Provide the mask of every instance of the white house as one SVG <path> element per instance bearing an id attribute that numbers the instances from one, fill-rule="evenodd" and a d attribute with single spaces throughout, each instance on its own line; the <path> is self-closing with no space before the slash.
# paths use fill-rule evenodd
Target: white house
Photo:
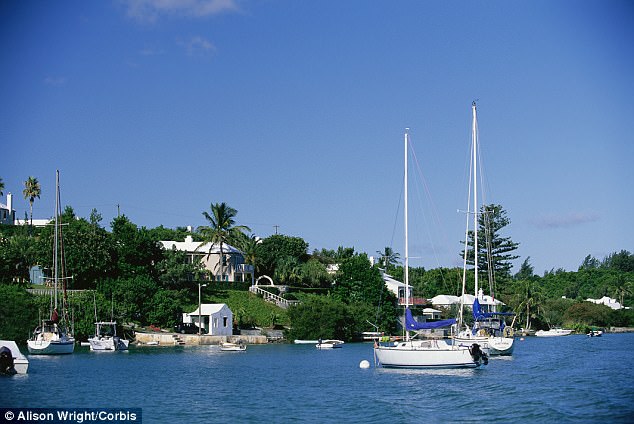
<path id="1" fill-rule="evenodd" d="M 225 304 L 202 304 L 200 308 L 200 313 L 198 308 L 192 312 L 188 313 L 183 313 L 183 323 L 193 323 L 200 327 L 200 322 L 202 322 L 202 334 L 217 336 L 228 336 L 232 335 L 233 323 L 233 314 L 229 307 Z"/>
<path id="2" fill-rule="evenodd" d="M 227 244 L 223 244 L 223 267 L 219 266 L 221 260 L 220 249 L 220 245 L 213 245 L 209 243 L 204 244 L 193 240 L 192 236 L 187 236 L 184 242 L 172 241 L 160 241 L 161 245 L 167 250 L 174 249 L 186 252 L 190 263 L 201 262 L 207 270 L 211 272 L 215 281 L 252 281 L 254 272 L 253 266 L 244 263 L 244 257 L 241 251 Z"/>
<path id="3" fill-rule="evenodd" d="M 7 197 L 7 204 L 0 203 L 0 224 L 13 225 L 15 220 L 15 211 L 13 208 L 13 203 L 12 194 L 8 192 Z"/>
<path id="4" fill-rule="evenodd" d="M 625 308 L 615 299 L 610 298 L 610 297 L 605 296 L 600 299 L 593 299 L 589 298 L 585 300 L 596 304 L 602 304 L 607 306 L 614 310 L 618 310 L 623 309 Z M 628 309 L 630 308 L 626 308 L 624 309 Z"/>

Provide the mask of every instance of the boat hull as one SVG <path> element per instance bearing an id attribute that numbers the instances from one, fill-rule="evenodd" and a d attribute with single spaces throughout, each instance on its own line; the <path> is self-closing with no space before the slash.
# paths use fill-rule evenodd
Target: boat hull
<path id="1" fill-rule="evenodd" d="M 489 355 L 496 356 L 505 356 L 512 355 L 514 348 L 514 338 L 506 337 L 490 337 L 488 343 L 489 351 Z"/>
<path id="2" fill-rule="evenodd" d="M 109 337 L 94 337 L 89 339 L 90 349 L 93 351 L 117 351 L 128 350 L 129 341 L 124 339 Z"/>
<path id="3" fill-rule="evenodd" d="M 8 348 L 11 352 L 13 360 L 13 368 L 17 374 L 26 374 L 28 371 L 29 361 L 22 353 L 15 342 L 6 340 L 0 340 L 0 347 L 4 347 Z"/>
<path id="4" fill-rule="evenodd" d="M 478 343 L 484 352 L 491 356 L 505 356 L 512 355 L 514 348 L 514 338 L 508 337 L 497 337 L 491 336 L 487 337 L 477 336 L 472 337 L 458 337 L 454 338 L 454 345 L 463 347 L 467 347 L 474 343 Z"/>
<path id="5" fill-rule="evenodd" d="M 31 340 L 27 341 L 27 345 L 29 353 L 35 355 L 48 355 L 71 354 L 74 352 L 74 339 L 67 339 L 65 340 L 55 340 L 51 341 L 37 340 Z"/>
<path id="6" fill-rule="evenodd" d="M 566 336 L 571 334 L 573 330 L 556 329 L 547 330 L 547 331 L 543 330 L 537 331 L 535 334 L 536 337 L 551 337 Z"/>
<path id="7" fill-rule="evenodd" d="M 323 340 L 325 341 L 320 341 L 315 345 L 317 349 L 331 349 L 342 348 L 343 346 L 344 342 L 340 340 Z"/>
<path id="8" fill-rule="evenodd" d="M 247 346 L 244 344 L 226 343 L 224 343 L 220 345 L 220 350 L 223 351 L 232 351 L 237 352 L 242 351 L 246 351 Z"/>
<path id="9" fill-rule="evenodd" d="M 428 341 L 412 341 L 400 342 L 393 346 L 375 346 L 374 351 L 376 358 L 381 366 L 387 368 L 476 368 L 481 366 L 482 362 L 473 358 L 467 347 L 452 346 L 441 340 L 432 340 Z"/>

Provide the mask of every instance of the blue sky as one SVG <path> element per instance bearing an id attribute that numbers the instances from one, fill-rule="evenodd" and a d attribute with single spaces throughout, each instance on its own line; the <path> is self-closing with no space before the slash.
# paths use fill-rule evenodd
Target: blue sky
<path id="1" fill-rule="evenodd" d="M 6 192 L 14 192 L 16 213 L 22 217 L 29 206 L 22 196 L 23 182 L 31 175 L 39 178 L 43 195 L 34 204 L 34 218 L 53 215 L 55 169 L 61 170 L 62 202 L 73 207 L 78 215 L 88 217 L 94 207 L 103 215 L 105 228 L 117 213 L 117 205 L 138 226 L 203 226 L 202 212 L 213 202 L 225 202 L 238 210 L 237 221 L 264 237 L 276 232 L 304 238 L 312 249 L 352 246 L 371 255 L 389 245 L 402 254 L 402 142 L 404 129 L 409 126 L 419 168 L 431 199 L 412 192 L 411 255 L 422 257 L 411 264 L 428 268 L 458 265 L 465 217 L 456 210 L 466 208 L 471 102 L 477 99 L 480 135 L 488 203 L 501 203 L 511 221 L 504 234 L 520 244 L 518 264 L 529 255 L 537 273 L 556 268 L 575 270 L 588 253 L 600 259 L 616 250 L 634 251 L 634 229 L 630 218 L 634 210 L 634 7 L 629 1 L 379 1 L 121 0 L 117 1 L 5 2 L 0 3 L 0 112 L 1 176 Z"/>

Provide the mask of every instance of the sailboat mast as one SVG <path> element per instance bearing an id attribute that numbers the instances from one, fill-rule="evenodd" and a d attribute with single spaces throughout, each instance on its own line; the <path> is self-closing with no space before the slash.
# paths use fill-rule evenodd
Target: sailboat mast
<path id="1" fill-rule="evenodd" d="M 473 169 L 473 187 L 474 191 L 473 200 L 474 238 L 474 262 L 475 284 L 475 296 L 477 297 L 479 292 L 478 271 L 478 207 L 477 184 L 477 129 L 476 106 L 476 102 L 474 100 L 472 106 L 472 139 L 473 155 L 472 159 Z"/>
<path id="2" fill-rule="evenodd" d="M 405 311 L 409 306 L 409 259 L 408 236 L 408 140 L 409 136 L 408 134 L 409 128 L 406 128 L 404 139 L 404 245 L 405 256 L 404 263 L 405 303 Z M 406 328 L 405 332 L 406 340 L 409 340 L 409 333 Z M 405 325 L 405 318 L 404 323 Z"/>
<path id="3" fill-rule="evenodd" d="M 58 235 L 59 227 L 58 223 L 59 215 L 59 172 L 60 171 L 56 170 L 56 189 L 55 208 L 55 212 L 54 243 L 54 256 L 53 260 L 54 274 L 54 308 L 57 309 L 58 303 L 58 299 L 57 295 L 58 285 L 58 241 L 59 233 Z"/>
<path id="4" fill-rule="evenodd" d="M 404 213 L 404 240 L 405 244 L 404 248 L 405 252 L 405 268 L 404 272 L 405 294 L 405 306 L 409 307 L 409 278 L 408 274 L 409 266 L 408 267 L 409 260 L 408 237 L 408 153 L 408 134 L 409 128 L 406 128 L 406 131 L 404 141 Z"/>

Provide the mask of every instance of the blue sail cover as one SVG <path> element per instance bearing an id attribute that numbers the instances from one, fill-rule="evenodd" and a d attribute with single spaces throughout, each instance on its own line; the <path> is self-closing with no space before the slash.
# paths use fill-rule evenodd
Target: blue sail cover
<path id="1" fill-rule="evenodd" d="M 413 317 L 411 312 L 409 308 L 406 308 L 406 326 L 407 330 L 435 329 L 438 328 L 450 326 L 456 323 L 456 319 L 450 319 L 432 322 L 418 323 Z"/>
<path id="2" fill-rule="evenodd" d="M 481 311 L 481 306 L 478 299 L 476 298 L 473 305 L 473 316 L 476 321 L 481 319 L 490 318 L 494 316 L 512 316 L 516 314 L 512 312 L 488 312 L 486 313 Z"/>

